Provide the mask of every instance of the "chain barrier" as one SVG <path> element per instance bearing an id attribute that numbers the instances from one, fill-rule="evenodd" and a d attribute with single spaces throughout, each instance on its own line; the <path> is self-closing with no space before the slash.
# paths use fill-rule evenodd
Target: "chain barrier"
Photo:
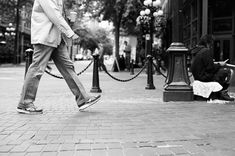
<path id="1" fill-rule="evenodd" d="M 50 75 L 56 78 L 63 79 L 65 79 L 63 77 L 55 74 L 51 73 L 52 68 L 49 66 L 47 66 L 45 72 Z M 88 66 L 84 68 L 81 72 L 77 73 L 77 77 L 78 76 L 85 72 L 91 65 L 94 61 L 92 59 L 91 62 L 87 65 Z"/>
<path id="2" fill-rule="evenodd" d="M 129 79 L 123 80 L 115 77 L 108 72 L 106 66 L 103 64 L 101 64 L 102 67 L 106 74 L 107 74 L 113 79 L 120 82 L 127 82 L 132 80 L 139 76 L 142 71 L 146 68 L 147 64 L 146 62 L 145 64 L 142 68 L 136 75 Z"/>
<path id="3" fill-rule="evenodd" d="M 160 67 L 158 67 L 153 61 L 153 64 L 155 68 L 163 77 L 167 78 L 167 76 L 163 74 L 161 70 L 160 71 Z"/>

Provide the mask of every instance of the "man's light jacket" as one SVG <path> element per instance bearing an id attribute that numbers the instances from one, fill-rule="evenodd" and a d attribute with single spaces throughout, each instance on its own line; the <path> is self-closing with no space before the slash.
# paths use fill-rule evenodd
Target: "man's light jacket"
<path id="1" fill-rule="evenodd" d="M 70 39 L 74 34 L 73 30 L 70 27 L 65 20 L 62 15 L 63 11 L 63 0 L 35 0 L 33 7 L 31 19 L 31 44 L 41 44 L 49 46 L 56 47 L 61 43 L 61 38 L 62 38 L 67 42 L 69 37 Z"/>

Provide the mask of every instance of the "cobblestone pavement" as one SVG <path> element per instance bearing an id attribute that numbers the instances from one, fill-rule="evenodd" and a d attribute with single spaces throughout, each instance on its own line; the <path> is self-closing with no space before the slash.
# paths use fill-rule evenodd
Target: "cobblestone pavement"
<path id="1" fill-rule="evenodd" d="M 46 74 L 43 76 L 39 87 L 37 99 L 35 104 L 43 108 L 45 112 L 41 115 L 23 115 L 16 112 L 16 108 L 23 82 L 24 72 L 24 66 L 12 66 L 6 67 L 0 66 L 0 155 L 19 156 L 23 155 L 30 156 L 36 156 L 40 155 L 44 156 L 63 155 L 70 156 L 74 155 L 83 156 L 178 156 L 235 156 L 235 103 L 220 104 L 195 101 L 191 102 L 163 102 L 162 99 L 164 80 L 162 76 L 154 75 L 154 80 L 155 90 L 145 90 L 147 82 L 145 73 L 140 74 L 140 76 L 130 82 L 125 83 L 115 81 L 109 77 L 104 72 L 100 72 L 100 87 L 102 90 L 102 97 L 101 101 L 84 112 L 79 112 L 72 94 L 64 81 L 59 79 L 54 78 Z M 89 68 L 85 73 L 79 76 L 88 92 L 91 88 L 92 74 L 92 68 Z M 124 79 L 132 77 L 128 72 L 121 72 L 119 73 L 110 73 L 115 76 Z M 79 73 L 89 62 L 87 61 L 76 62 L 76 69 Z M 230 91 L 235 91 L 234 87 Z"/>

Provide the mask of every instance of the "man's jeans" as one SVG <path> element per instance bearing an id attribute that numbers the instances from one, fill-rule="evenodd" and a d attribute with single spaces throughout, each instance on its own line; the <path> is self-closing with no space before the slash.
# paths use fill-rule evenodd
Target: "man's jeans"
<path id="1" fill-rule="evenodd" d="M 21 97 L 19 104 L 19 106 L 25 107 L 31 103 L 35 101 L 37 91 L 40 79 L 44 72 L 50 58 L 53 60 L 56 66 L 64 78 L 69 87 L 74 95 L 75 95 L 78 105 L 81 104 L 90 98 L 90 97 L 86 92 L 83 86 L 79 80 L 75 72 L 73 62 L 70 60 L 68 52 L 66 45 L 65 45 L 63 41 L 57 48 L 51 47 L 44 45 L 40 44 L 34 45 L 34 48 L 33 61 L 29 68 L 25 78 L 24 85 L 22 90 Z"/>

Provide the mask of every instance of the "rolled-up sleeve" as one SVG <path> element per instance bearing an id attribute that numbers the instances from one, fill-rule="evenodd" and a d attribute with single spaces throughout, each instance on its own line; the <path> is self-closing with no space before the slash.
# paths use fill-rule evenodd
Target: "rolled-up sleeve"
<path id="1" fill-rule="evenodd" d="M 48 17 L 51 21 L 52 23 L 56 25 L 57 28 L 69 38 L 73 36 L 74 34 L 74 32 L 68 24 L 63 17 L 61 13 L 58 5 L 57 4 L 56 0 L 39 0 L 39 2 L 43 10 Z"/>

